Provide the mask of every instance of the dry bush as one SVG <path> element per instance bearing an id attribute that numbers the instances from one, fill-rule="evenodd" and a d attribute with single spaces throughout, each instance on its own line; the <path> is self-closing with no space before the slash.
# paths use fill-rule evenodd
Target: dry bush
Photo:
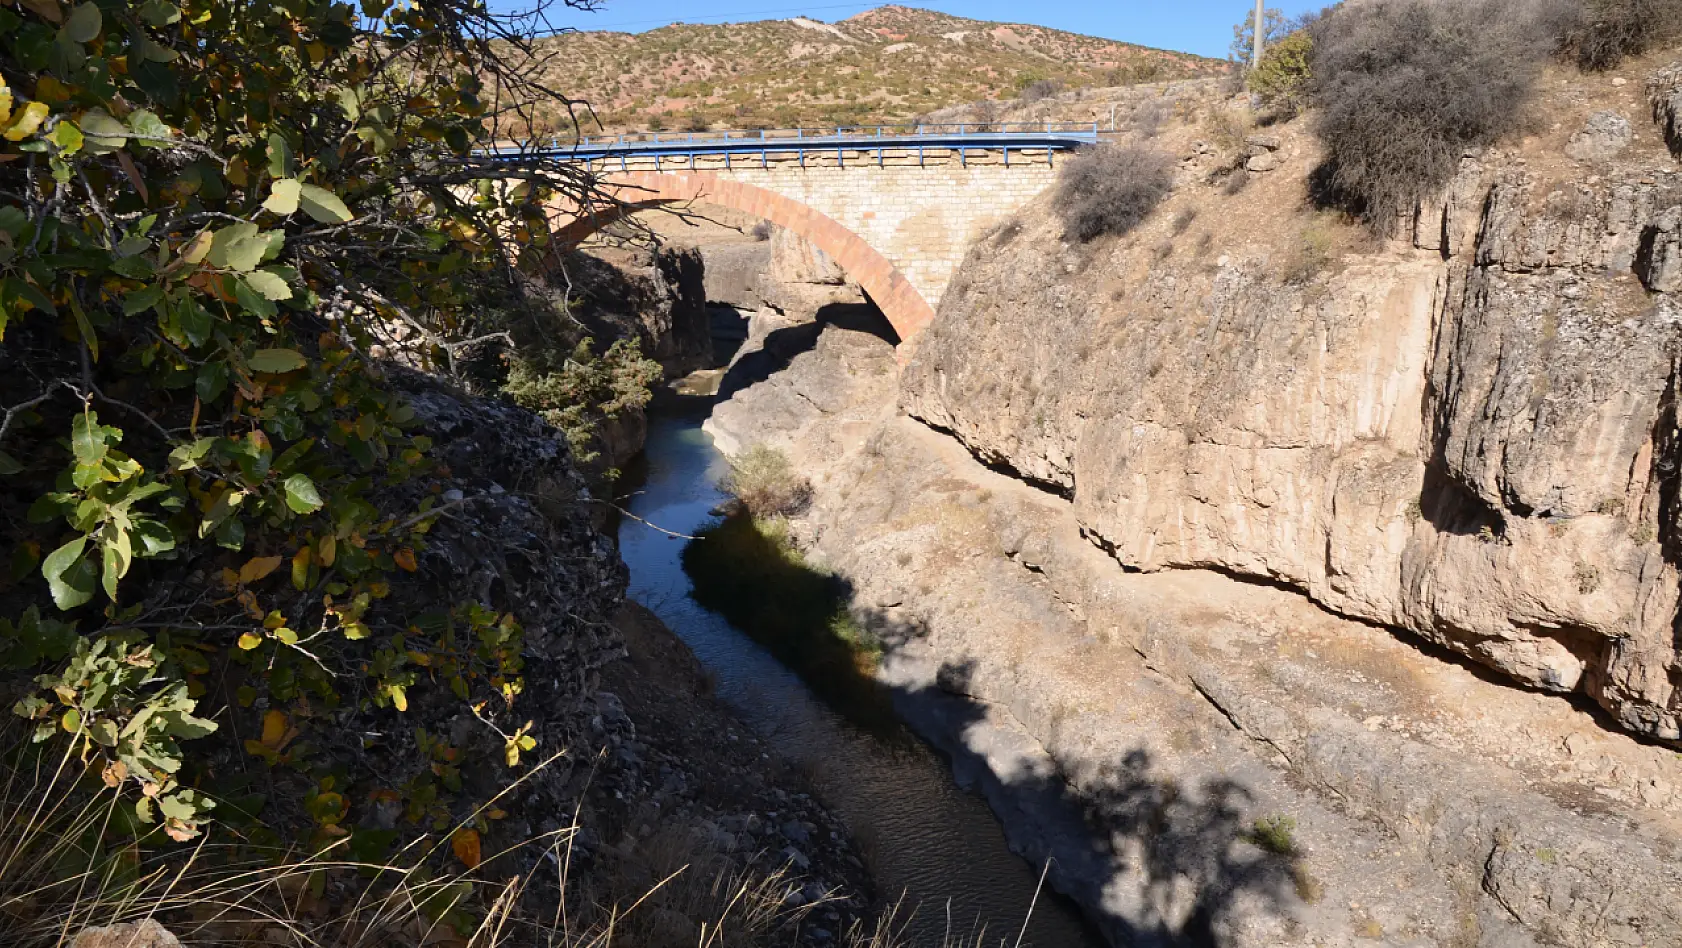
<path id="1" fill-rule="evenodd" d="M 1218 106 L 1208 112 L 1204 118 L 1203 125 L 1211 143 L 1221 152 L 1227 155 L 1241 153 L 1254 122 L 1252 115 L 1247 111 Z"/>
<path id="2" fill-rule="evenodd" d="M 1637 55 L 1682 37 L 1682 0 L 1586 0 L 1577 15 L 1567 25 L 1561 37 L 1561 47 L 1566 56 L 1584 70 L 1596 71 L 1614 68 L 1627 57 Z"/>
<path id="3" fill-rule="evenodd" d="M 1281 267 L 1279 276 L 1284 283 L 1291 285 L 1307 285 L 1332 268 L 1336 260 L 1337 234 L 1334 224 L 1330 220 L 1330 214 L 1322 213 L 1305 225 Z"/>
<path id="4" fill-rule="evenodd" d="M 773 236 L 774 230 L 774 226 L 771 222 L 764 220 L 756 222 L 749 232 L 750 236 L 756 241 L 763 242 L 768 240 Z"/>
<path id="5" fill-rule="evenodd" d="M 1030 83 L 1022 89 L 1019 98 L 1023 103 L 1032 103 L 1053 97 L 1061 91 L 1061 84 L 1051 79 L 1042 79 Z"/>
<path id="6" fill-rule="evenodd" d="M 729 461 L 730 470 L 720 487 L 738 498 L 757 519 L 796 515 L 805 510 L 811 499 L 811 486 L 804 478 L 799 476 L 784 453 L 768 445 L 757 444 Z"/>
<path id="7" fill-rule="evenodd" d="M 1136 227 L 1170 192 L 1173 182 L 1174 163 L 1172 157 L 1158 149 L 1138 144 L 1128 145 L 1103 145 L 1083 152 L 1064 165 L 1059 181 L 1055 203 L 1064 223 L 1067 235 L 1085 243 L 1105 234 L 1124 234 Z"/>
<path id="8" fill-rule="evenodd" d="M 1167 116 L 1167 111 L 1160 100 L 1152 99 L 1137 104 L 1130 113 L 1128 120 L 1128 126 L 1142 138 L 1149 139 L 1157 136 Z"/>
<path id="9" fill-rule="evenodd" d="M 1332 189 L 1345 205 L 1364 214 L 1375 232 L 1386 236 L 1402 215 L 1449 182 L 1465 152 L 1491 145 L 1517 125 L 1544 60 L 1552 53 L 1568 10 L 1554 0 L 1391 0 L 1345 4 L 1330 10 L 1312 26 L 1312 95 L 1319 110 L 1315 129 L 1327 147 Z"/>
<path id="10" fill-rule="evenodd" d="M 998 101 L 991 99 L 982 99 L 974 102 L 969 108 L 969 122 L 977 125 L 977 131 L 986 131 L 999 122 L 1004 112 L 1004 106 Z"/>

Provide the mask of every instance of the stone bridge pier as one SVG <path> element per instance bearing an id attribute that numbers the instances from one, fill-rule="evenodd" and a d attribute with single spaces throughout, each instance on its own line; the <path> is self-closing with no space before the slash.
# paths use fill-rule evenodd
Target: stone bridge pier
<path id="1" fill-rule="evenodd" d="M 971 245 L 1052 183 L 1064 155 L 1040 150 L 983 151 L 951 149 L 831 150 L 796 155 L 709 155 L 676 158 L 616 157 L 594 162 L 594 170 L 630 211 L 652 206 L 700 203 L 726 206 L 758 216 L 801 235 L 835 259 L 880 307 L 903 341 L 909 340 L 932 319 L 948 284 Z M 575 244 L 612 221 L 600 214 L 581 218 L 574 209 L 554 208 L 560 240 Z"/>

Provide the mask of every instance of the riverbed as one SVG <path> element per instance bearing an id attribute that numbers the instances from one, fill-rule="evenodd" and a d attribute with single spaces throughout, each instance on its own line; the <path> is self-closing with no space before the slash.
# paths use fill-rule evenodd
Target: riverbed
<path id="1" fill-rule="evenodd" d="M 946 761 L 908 733 L 886 734 L 861 729 L 823 702 L 793 673 L 725 619 L 695 603 L 680 557 L 685 540 L 626 517 L 619 526 L 620 551 L 630 570 L 629 596 L 655 612 L 692 650 L 716 681 L 718 696 L 734 708 L 783 756 L 799 764 L 810 776 L 817 794 L 845 820 L 864 852 L 884 906 L 898 904 L 914 946 L 943 946 L 949 933 L 954 944 L 1014 945 L 1027 926 L 1020 944 L 1051 948 L 1101 948 L 1103 943 L 1065 899 L 1039 890 L 1039 870 L 1009 851 L 1002 830 L 984 801 L 958 786 Z M 691 404 L 652 415 L 644 455 L 629 468 L 627 482 L 635 486 L 621 504 L 635 517 L 675 534 L 693 534 L 713 520 L 712 511 L 727 498 L 717 486 L 727 464 L 700 427 L 705 415 L 704 399 Z"/>

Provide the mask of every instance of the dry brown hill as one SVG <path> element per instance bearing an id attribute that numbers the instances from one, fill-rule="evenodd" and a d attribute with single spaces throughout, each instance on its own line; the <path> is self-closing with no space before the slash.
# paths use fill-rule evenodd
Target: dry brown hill
<path id="1" fill-rule="evenodd" d="M 542 40 L 551 57 L 547 75 L 552 87 L 588 99 L 607 130 L 717 126 L 744 127 L 874 123 L 908 119 L 934 109 L 984 99 L 1011 98 L 1036 81 L 1049 78 L 1066 86 L 1108 85 L 1215 74 L 1226 69 L 1223 61 L 1034 26 L 977 21 L 921 9 L 885 5 L 832 25 L 804 18 L 715 25 L 676 24 L 643 33 L 579 32 Z"/>

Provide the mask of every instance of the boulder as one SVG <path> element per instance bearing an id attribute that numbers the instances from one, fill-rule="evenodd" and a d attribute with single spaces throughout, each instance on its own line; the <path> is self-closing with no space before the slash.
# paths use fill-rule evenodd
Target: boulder
<path id="1" fill-rule="evenodd" d="M 109 926 L 84 929 L 72 941 L 70 948 L 181 948 L 181 943 L 174 935 L 153 919 L 146 919 L 139 922 L 121 923 Z"/>
<path id="2" fill-rule="evenodd" d="M 1604 162 L 1612 160 L 1632 142 L 1633 132 L 1629 121 L 1617 112 L 1603 110 L 1595 113 L 1588 119 L 1584 127 L 1570 138 L 1565 148 L 1567 155 L 1580 161 L 1591 162 Z"/>

